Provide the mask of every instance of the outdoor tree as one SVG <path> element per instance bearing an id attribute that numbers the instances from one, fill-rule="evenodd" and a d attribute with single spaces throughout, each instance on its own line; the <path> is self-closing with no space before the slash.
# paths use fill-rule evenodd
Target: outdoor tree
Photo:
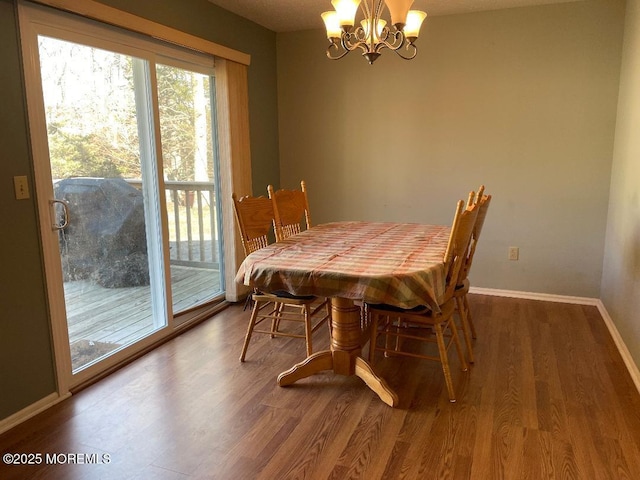
<path id="1" fill-rule="evenodd" d="M 141 179 L 133 61 L 132 57 L 42 36 L 40 42 L 41 65 L 51 164 L 54 178 L 65 178 L 71 176 L 117 177 Z M 212 181 L 213 167 L 207 152 L 212 152 L 211 118 L 209 77 L 172 66 L 159 65 L 156 71 L 159 106 L 164 176 L 167 181 Z"/>

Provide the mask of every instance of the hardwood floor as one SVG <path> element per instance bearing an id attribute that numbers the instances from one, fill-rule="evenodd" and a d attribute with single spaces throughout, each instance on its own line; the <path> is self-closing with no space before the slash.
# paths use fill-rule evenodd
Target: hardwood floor
<path id="1" fill-rule="evenodd" d="M 380 359 L 375 368 L 400 395 L 400 408 L 389 408 L 357 378 L 322 373 L 282 389 L 276 385 L 276 376 L 304 357 L 304 342 L 294 339 L 272 339 L 263 334 L 252 340 L 244 365 L 238 361 L 249 312 L 235 305 L 98 383 L 1 436 L 0 453 L 42 453 L 43 465 L 21 466 L 0 464 L 0 479 L 35 479 L 352 479 L 640 479 L 640 397 L 595 307 L 471 295 L 470 301 L 479 337 L 475 343 L 475 363 L 466 374 L 460 371 L 454 354 L 451 358 L 458 403 L 449 404 L 440 364 L 399 357 Z M 66 454 L 109 455 L 110 464 L 44 465 L 46 453 L 64 454 L 56 458 L 69 461 Z M 317 349 L 327 345 L 327 331 L 322 328 L 314 337 Z"/>

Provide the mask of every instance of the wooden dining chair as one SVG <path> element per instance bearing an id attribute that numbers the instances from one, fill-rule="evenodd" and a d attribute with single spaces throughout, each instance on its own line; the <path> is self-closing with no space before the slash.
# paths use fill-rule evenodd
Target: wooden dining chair
<path id="1" fill-rule="evenodd" d="M 272 185 L 268 185 L 267 189 L 269 197 L 273 203 L 274 215 L 275 216 L 274 225 L 275 236 L 277 241 L 283 240 L 304 230 L 311 228 L 312 224 L 305 180 L 300 181 L 301 189 L 297 190 L 280 189 L 276 191 Z M 328 299 L 320 299 L 319 301 L 323 304 L 328 316 L 330 316 L 331 307 Z M 331 323 L 329 322 L 329 328 L 331 328 Z"/>
<path id="2" fill-rule="evenodd" d="M 371 321 L 371 334 L 369 352 L 369 363 L 374 365 L 376 351 L 382 351 L 386 355 L 401 355 L 436 361 L 441 363 L 450 402 L 455 402 L 456 398 L 449 366 L 448 352 L 452 344 L 454 344 L 463 372 L 468 368 L 459 338 L 454 316 L 456 302 L 454 296 L 457 279 L 465 259 L 471 235 L 478 213 L 478 206 L 473 203 L 465 208 L 465 201 L 459 200 L 452 224 L 447 250 L 444 257 L 445 289 L 443 300 L 436 310 L 425 306 L 407 310 L 388 305 L 367 305 Z M 423 342 L 437 344 L 438 356 L 425 352 Z M 384 340 L 383 345 L 378 345 L 378 341 L 381 336 Z M 415 343 L 410 340 L 421 342 L 417 349 Z M 436 335 L 434 340 L 432 332 Z"/>
<path id="3" fill-rule="evenodd" d="M 474 359 L 471 338 L 477 338 L 477 335 L 469 307 L 467 296 L 470 287 L 470 283 L 468 277 L 486 216 L 492 197 L 484 194 L 485 188 L 482 184 L 474 197 L 469 199 L 468 206 L 472 203 L 478 205 L 478 213 L 475 224 L 473 228 L 469 245 L 466 257 L 460 271 L 454 294 L 456 302 L 456 310 L 460 320 L 461 327 L 465 341 L 468 359 L 470 363 L 474 363 Z"/>
<path id="4" fill-rule="evenodd" d="M 282 189 L 275 191 L 272 185 L 268 185 L 267 189 L 269 197 L 274 203 L 275 224 L 275 234 L 278 241 L 300 232 L 304 229 L 308 229 L 312 226 L 308 199 L 305 181 L 301 180 L 301 190 L 292 190 Z"/>
<path id="5" fill-rule="evenodd" d="M 245 361 L 246 353 L 253 333 L 269 334 L 272 338 L 277 336 L 299 338 L 305 339 L 307 357 L 313 353 L 312 334 L 324 324 L 328 323 L 330 312 L 323 303 L 314 296 L 302 296 L 294 295 L 284 291 L 272 292 L 265 292 L 255 289 L 252 294 L 253 306 L 240 358 L 241 363 Z M 246 196 L 238 198 L 234 192 L 232 196 L 238 226 L 245 255 L 248 255 L 268 245 L 275 218 L 272 200 L 262 196 L 258 197 Z M 304 334 L 299 333 L 294 329 L 281 330 L 282 321 L 304 323 Z M 266 321 L 270 326 L 260 326 Z"/>

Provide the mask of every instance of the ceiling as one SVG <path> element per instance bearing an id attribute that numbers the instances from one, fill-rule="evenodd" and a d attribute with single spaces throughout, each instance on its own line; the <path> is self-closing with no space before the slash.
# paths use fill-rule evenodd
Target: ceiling
<path id="1" fill-rule="evenodd" d="M 330 0 L 208 0 L 212 3 L 248 19 L 269 29 L 278 32 L 282 32 L 315 29 L 323 29 L 323 24 L 319 14 L 332 8 Z M 415 0 L 412 8 L 425 11 L 431 16 L 444 15 L 536 5 L 558 3 L 580 0 Z"/>

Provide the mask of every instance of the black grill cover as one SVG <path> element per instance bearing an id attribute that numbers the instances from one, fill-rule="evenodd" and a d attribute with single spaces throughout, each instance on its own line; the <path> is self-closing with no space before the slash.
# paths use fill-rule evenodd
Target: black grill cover
<path id="1" fill-rule="evenodd" d="M 143 197 L 141 191 L 119 178 L 96 178 L 80 177 L 61 180 L 54 184 L 54 194 L 56 199 L 65 200 L 69 207 L 69 224 L 60 234 L 61 249 L 63 260 L 63 267 L 66 279 L 78 279 L 91 277 L 105 287 L 118 287 L 144 285 L 149 283 Z"/>

